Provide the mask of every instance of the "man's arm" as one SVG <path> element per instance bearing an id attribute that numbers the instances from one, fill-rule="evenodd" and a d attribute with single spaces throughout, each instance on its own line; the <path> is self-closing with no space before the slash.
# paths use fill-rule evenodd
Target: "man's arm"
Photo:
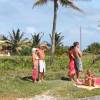
<path id="1" fill-rule="evenodd" d="M 78 59 L 80 59 L 79 52 L 77 48 L 75 48 L 75 54 Z"/>
<path id="2" fill-rule="evenodd" d="M 82 57 L 82 52 L 79 50 L 78 52 L 80 57 Z"/>

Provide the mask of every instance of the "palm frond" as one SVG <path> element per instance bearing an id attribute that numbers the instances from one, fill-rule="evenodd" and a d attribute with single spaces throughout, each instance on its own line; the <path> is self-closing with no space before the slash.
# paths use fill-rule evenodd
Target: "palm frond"
<path id="1" fill-rule="evenodd" d="M 36 7 L 34 6 L 42 5 L 46 3 L 47 3 L 48 0 L 37 0 L 34 4 L 32 8 Z"/>
<path id="2" fill-rule="evenodd" d="M 73 0 L 59 0 L 62 6 L 69 7 L 73 8 L 73 9 L 83 13 L 83 10 L 82 10 L 73 3 Z"/>
<path id="3" fill-rule="evenodd" d="M 22 48 L 22 46 L 26 46 L 27 45 L 28 47 L 28 41 L 27 40 L 29 39 L 25 38 L 22 37 L 24 37 L 24 33 L 20 32 L 20 29 L 17 29 L 17 31 L 14 30 L 10 33 L 9 31 L 9 39 L 7 39 L 6 43 L 11 46 L 12 50 L 12 52 L 16 53 L 18 51 L 19 53 L 19 49 L 17 48 Z"/>

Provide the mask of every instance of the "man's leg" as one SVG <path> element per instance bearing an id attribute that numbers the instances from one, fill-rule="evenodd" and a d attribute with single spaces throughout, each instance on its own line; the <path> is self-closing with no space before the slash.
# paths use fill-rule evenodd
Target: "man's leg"
<path id="1" fill-rule="evenodd" d="M 41 80 L 44 80 L 44 72 L 42 72 L 41 75 Z"/>
<path id="2" fill-rule="evenodd" d="M 81 80 L 80 81 L 80 76 L 81 72 L 77 72 L 77 82 L 76 80 L 77 84 L 81 84 L 79 85 L 83 84 Z"/>
<path id="3" fill-rule="evenodd" d="M 41 72 L 40 75 L 40 79 L 41 81 L 44 80 L 44 72 Z"/>
<path id="4" fill-rule="evenodd" d="M 81 73 L 83 69 L 82 66 L 82 62 L 81 61 L 77 61 L 77 69 L 76 76 L 77 74 L 77 78 L 80 82 L 80 79 Z"/>
<path id="5" fill-rule="evenodd" d="M 81 72 L 77 72 L 77 79 L 80 80 L 80 76 Z"/>

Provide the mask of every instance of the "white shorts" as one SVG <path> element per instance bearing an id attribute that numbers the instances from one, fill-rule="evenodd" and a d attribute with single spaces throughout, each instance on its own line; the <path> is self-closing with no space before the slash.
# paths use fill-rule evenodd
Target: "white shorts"
<path id="1" fill-rule="evenodd" d="M 41 72 L 45 72 L 45 68 L 46 64 L 45 65 L 45 60 L 39 60 L 39 71 Z"/>

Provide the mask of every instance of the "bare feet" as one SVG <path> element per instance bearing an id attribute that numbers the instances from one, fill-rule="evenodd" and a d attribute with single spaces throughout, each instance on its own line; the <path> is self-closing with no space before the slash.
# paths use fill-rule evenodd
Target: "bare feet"
<path id="1" fill-rule="evenodd" d="M 77 85 L 82 85 L 83 83 L 83 82 L 77 79 L 76 82 Z"/>

